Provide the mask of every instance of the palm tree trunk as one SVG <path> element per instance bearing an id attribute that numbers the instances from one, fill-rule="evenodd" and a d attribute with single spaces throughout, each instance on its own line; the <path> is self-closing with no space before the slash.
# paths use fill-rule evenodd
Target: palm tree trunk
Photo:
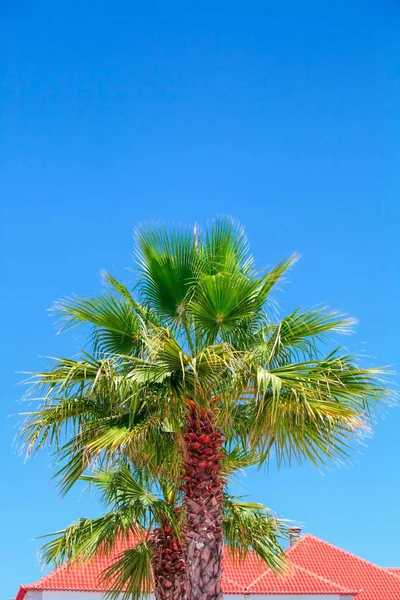
<path id="1" fill-rule="evenodd" d="M 151 559 L 154 579 L 155 591 L 156 600 L 185 600 L 186 594 L 185 566 L 182 545 L 175 537 L 168 526 L 164 526 L 153 530 L 151 543 L 153 550 L 152 561 Z"/>
<path id="2" fill-rule="evenodd" d="M 221 465 L 223 436 L 213 423 L 212 417 L 204 410 L 193 410 L 191 414 L 185 435 L 184 485 L 183 486 L 186 515 L 185 539 L 186 543 L 185 553 L 187 584 L 187 595 L 189 600 L 219 600 L 223 597 L 221 591 L 223 538 L 222 529 L 222 506 L 224 481 L 221 476 Z"/>

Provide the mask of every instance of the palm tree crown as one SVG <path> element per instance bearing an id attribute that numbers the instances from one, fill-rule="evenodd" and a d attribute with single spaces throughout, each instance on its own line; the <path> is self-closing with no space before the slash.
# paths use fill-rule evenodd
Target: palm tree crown
<path id="1" fill-rule="evenodd" d="M 55 305 L 65 328 L 84 323 L 91 326 L 90 354 L 83 353 L 79 360 L 58 359 L 48 372 L 34 374 L 45 392 L 41 407 L 29 415 L 23 434 L 28 449 L 36 450 L 48 442 L 57 445 L 64 491 L 70 487 L 94 461 L 105 465 L 117 458 L 127 458 L 140 467 L 172 443 L 176 449 L 169 475 L 181 483 L 186 516 L 185 541 L 189 596 L 206 600 L 220 597 L 224 476 L 221 469 L 225 448 L 243 448 L 257 454 L 260 464 L 274 455 L 278 462 L 307 459 L 317 464 L 333 458 L 346 458 L 352 441 L 367 430 L 374 410 L 388 395 L 379 378 L 380 370 L 359 367 L 356 357 L 340 349 L 324 354 L 323 337 L 332 332 L 346 333 L 354 321 L 332 311 L 298 309 L 278 321 L 271 316 L 270 292 L 297 258 L 290 257 L 261 275 L 256 269 L 243 229 L 230 219 L 218 219 L 201 236 L 197 228 L 140 227 L 136 234 L 137 283 L 133 293 L 109 274 L 104 274 L 106 292 L 95 298 L 66 300 Z"/>

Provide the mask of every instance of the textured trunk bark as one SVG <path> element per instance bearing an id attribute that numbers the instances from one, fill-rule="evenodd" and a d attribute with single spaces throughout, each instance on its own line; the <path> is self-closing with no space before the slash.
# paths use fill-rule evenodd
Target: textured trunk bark
<path id="1" fill-rule="evenodd" d="M 168 526 L 154 529 L 151 543 L 153 548 L 152 565 L 154 580 L 156 600 L 186 600 L 186 592 L 185 567 L 182 545 L 174 536 Z"/>
<path id="2" fill-rule="evenodd" d="M 188 600 L 219 600 L 223 597 L 221 591 L 223 538 L 222 529 L 222 506 L 224 481 L 221 477 L 221 452 L 223 437 L 221 433 L 215 426 L 212 419 L 206 411 L 193 411 L 185 435 L 184 490 L 184 502 L 186 511 L 185 548 L 185 554 Z"/>

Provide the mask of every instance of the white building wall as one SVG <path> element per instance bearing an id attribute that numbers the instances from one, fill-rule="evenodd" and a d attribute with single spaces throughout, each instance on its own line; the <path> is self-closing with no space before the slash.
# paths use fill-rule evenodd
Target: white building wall
<path id="1" fill-rule="evenodd" d="M 42 600 L 43 591 L 38 591 L 28 590 L 25 596 L 25 600 Z"/>

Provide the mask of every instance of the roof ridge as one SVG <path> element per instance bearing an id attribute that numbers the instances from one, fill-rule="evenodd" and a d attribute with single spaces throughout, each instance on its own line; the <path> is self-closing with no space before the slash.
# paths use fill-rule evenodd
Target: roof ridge
<path id="1" fill-rule="evenodd" d="M 253 586 L 257 584 L 264 576 L 270 572 L 274 572 L 270 567 L 266 567 L 265 571 L 257 577 L 247 586 L 245 586 L 245 590 L 247 591 L 248 590 Z"/>
<path id="2" fill-rule="evenodd" d="M 368 564 L 386 573 L 390 573 L 388 569 L 361 557 L 360 557 L 355 554 L 351 552 L 324 540 L 318 537 L 311 534 L 307 533 L 301 539 L 287 550 L 295 549 L 298 543 L 302 542 L 307 541 L 307 539 L 315 540 L 325 545 L 338 551 L 343 554 L 349 555 L 354 558 L 361 562 L 363 562 Z M 390 574 L 400 577 L 393 573 Z"/>
<path id="3" fill-rule="evenodd" d="M 308 574 L 330 585 L 331 585 L 341 591 L 345 592 L 349 592 L 349 591 L 354 594 L 359 594 L 362 590 L 360 589 L 356 590 L 344 587 L 341 585 L 334 582 L 329 579 L 322 576 L 316 573 L 298 565 L 294 564 L 294 568 L 307 573 Z"/>
<path id="4" fill-rule="evenodd" d="M 318 575 L 315 573 L 304 568 L 299 566 L 300 565 L 293 564 L 292 567 L 296 570 L 302 571 L 319 580 L 327 584 L 331 585 L 335 588 L 340 591 L 346 592 L 348 593 L 349 591 L 355 594 L 359 594 L 360 590 L 353 590 L 349 588 L 346 588 L 328 579 Z M 246 591 L 250 590 L 250 588 L 254 586 L 264 577 L 269 574 L 274 572 L 270 567 L 266 567 L 265 571 L 256 578 L 247 586 L 245 588 Z"/>
<path id="5" fill-rule="evenodd" d="M 390 570 L 392 568 L 384 568 L 384 571 L 394 577 L 398 579 L 400 579 L 400 568 L 395 567 L 394 569 L 399 570 L 399 573 L 395 573 L 394 571 Z"/>

